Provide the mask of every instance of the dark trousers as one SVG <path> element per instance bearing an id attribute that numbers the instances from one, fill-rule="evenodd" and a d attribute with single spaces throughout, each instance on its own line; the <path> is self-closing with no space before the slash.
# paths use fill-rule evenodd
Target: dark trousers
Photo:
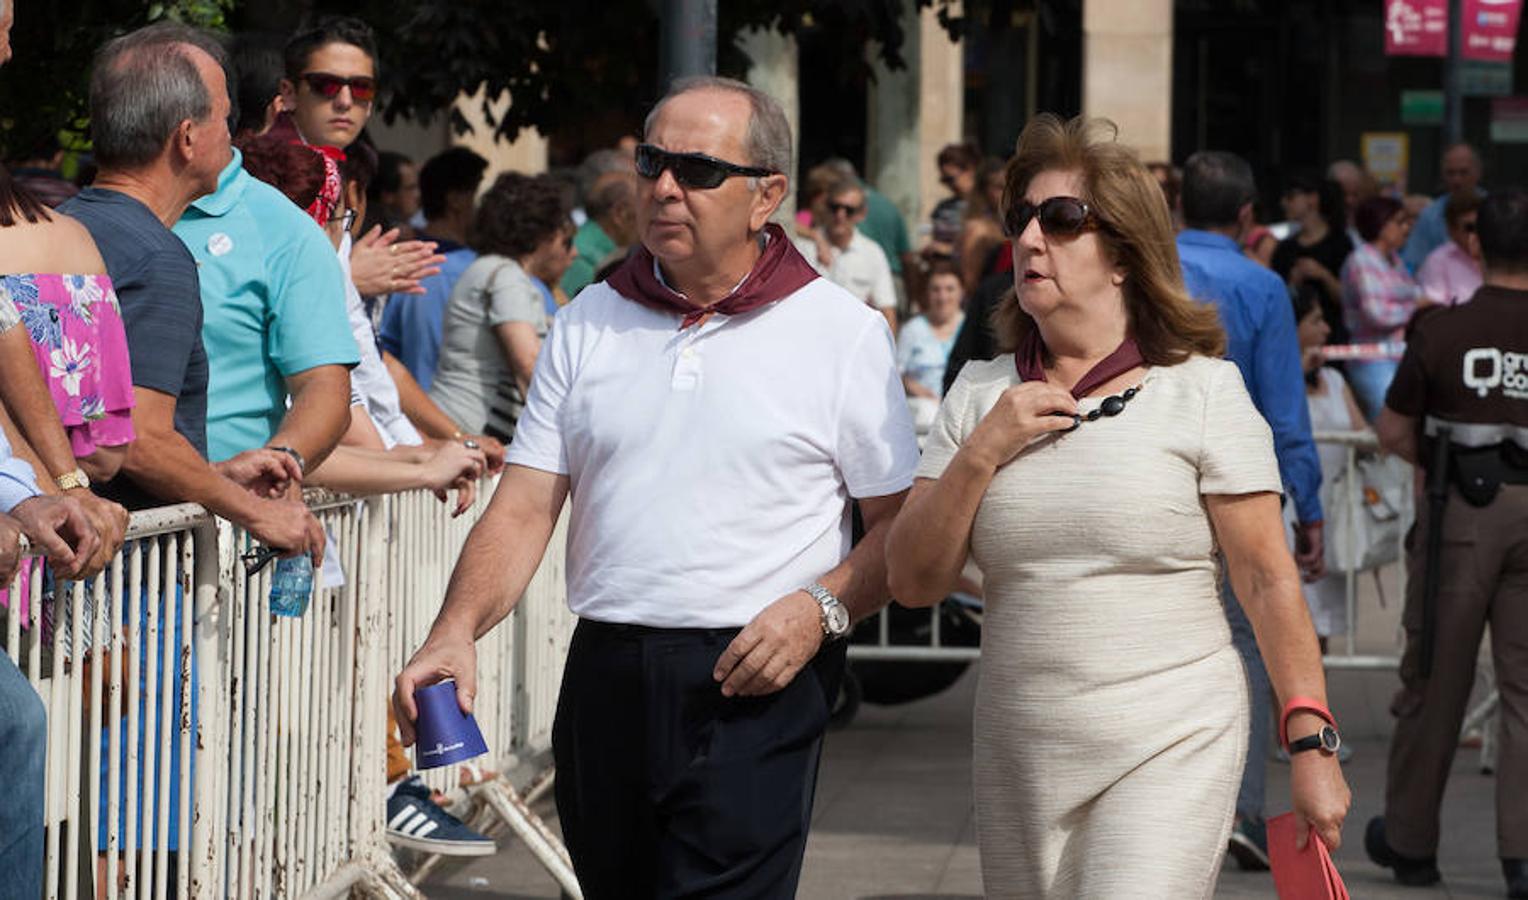
<path id="1" fill-rule="evenodd" d="M 1409 575 L 1403 621 L 1408 642 L 1399 667 L 1403 686 L 1391 706 L 1397 720 L 1390 748 L 1386 797 L 1386 839 L 1397 852 L 1410 857 L 1433 857 L 1439 840 L 1439 812 L 1475 676 L 1476 662 L 1485 626 L 1489 624 L 1495 676 L 1500 694 L 1500 742 L 1496 780 L 1497 846 L 1500 857 L 1528 859 L 1528 485 L 1504 485 L 1489 507 L 1474 508 L 1453 490 L 1443 517 L 1442 576 L 1438 598 L 1432 676 L 1422 679 L 1419 668 L 1423 586 L 1428 513 L 1422 508 L 1408 548 Z"/>
<path id="2" fill-rule="evenodd" d="M 808 831 L 823 733 L 843 670 L 846 647 L 841 643 L 823 650 L 783 691 L 763 697 L 723 698 L 711 672 L 737 629 L 659 629 L 604 624 L 580 621 L 571 644 L 553 731 L 557 805 L 564 837 L 585 896 L 588 900 L 662 898 L 794 898 Z"/>

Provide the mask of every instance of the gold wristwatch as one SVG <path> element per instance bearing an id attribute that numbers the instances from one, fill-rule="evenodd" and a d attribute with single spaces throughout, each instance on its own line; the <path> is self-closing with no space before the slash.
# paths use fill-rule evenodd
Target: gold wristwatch
<path id="1" fill-rule="evenodd" d="M 77 488 L 89 489 L 91 481 L 82 469 L 77 468 L 54 478 L 55 483 L 60 490 L 65 491 Z"/>

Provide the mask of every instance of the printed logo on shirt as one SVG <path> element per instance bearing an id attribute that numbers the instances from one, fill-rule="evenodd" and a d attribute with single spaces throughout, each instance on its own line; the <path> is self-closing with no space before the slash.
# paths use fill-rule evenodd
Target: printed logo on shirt
<path id="1" fill-rule="evenodd" d="M 225 233 L 219 232 L 212 235 L 208 240 L 207 249 L 213 256 L 220 257 L 230 252 L 233 248 L 233 243 L 230 237 Z"/>
<path id="2" fill-rule="evenodd" d="M 1506 398 L 1528 400 L 1528 354 L 1515 352 L 1505 352 L 1497 348 L 1475 348 L 1466 352 L 1463 358 L 1463 381 L 1466 386 L 1476 391 L 1478 397 L 1485 398 L 1493 390 L 1499 389 Z"/>

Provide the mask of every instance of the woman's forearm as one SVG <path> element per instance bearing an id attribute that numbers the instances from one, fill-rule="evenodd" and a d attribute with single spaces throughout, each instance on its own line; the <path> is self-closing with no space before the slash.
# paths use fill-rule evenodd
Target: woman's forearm
<path id="1" fill-rule="evenodd" d="M 1301 589 L 1298 571 L 1291 558 L 1286 565 L 1259 566 L 1255 571 L 1232 571 L 1232 580 L 1236 595 L 1254 629 L 1261 654 L 1279 704 L 1287 703 L 1292 697 L 1305 697 L 1326 703 L 1326 685 L 1320 648 Z"/>
<path id="2" fill-rule="evenodd" d="M 63 427 L 49 390 L 38 367 L 30 339 L 24 327 L 14 327 L 0 335 L 0 383 L 5 386 L 1 396 L 13 422 L 36 454 L 41 466 L 36 473 L 38 480 L 52 482 L 54 478 L 74 470 L 77 466 L 68 437 Z"/>
<path id="3" fill-rule="evenodd" d="M 892 596 L 904 606 L 927 606 L 938 602 L 955 586 L 969 554 L 970 530 L 977 510 L 996 469 L 979 462 L 966 450 L 957 453 L 939 479 L 933 481 L 919 480 L 892 526 L 887 539 L 887 574 Z"/>

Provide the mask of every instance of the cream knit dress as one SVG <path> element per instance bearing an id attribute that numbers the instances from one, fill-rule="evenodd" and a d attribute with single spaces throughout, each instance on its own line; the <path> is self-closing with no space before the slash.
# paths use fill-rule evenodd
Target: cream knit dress
<path id="1" fill-rule="evenodd" d="M 978 837 L 986 895 L 991 898 L 1183 898 L 1211 896 L 1228 837 L 1247 740 L 1248 705 L 1244 670 L 1231 641 L 1217 589 L 1218 555 L 1202 495 L 1281 491 L 1270 430 L 1249 399 L 1238 370 L 1231 362 L 1194 357 L 1179 365 L 1152 369 L 1121 415 L 1086 423 L 1071 433 L 1039 440 L 1001 469 L 990 484 L 972 524 L 971 550 L 984 575 L 986 606 L 975 716 L 974 783 Z M 917 474 L 936 479 L 1003 390 L 1019 381 L 1011 355 L 966 365 L 945 399 Z M 1101 400 L 1080 400 L 1085 412 Z"/>

